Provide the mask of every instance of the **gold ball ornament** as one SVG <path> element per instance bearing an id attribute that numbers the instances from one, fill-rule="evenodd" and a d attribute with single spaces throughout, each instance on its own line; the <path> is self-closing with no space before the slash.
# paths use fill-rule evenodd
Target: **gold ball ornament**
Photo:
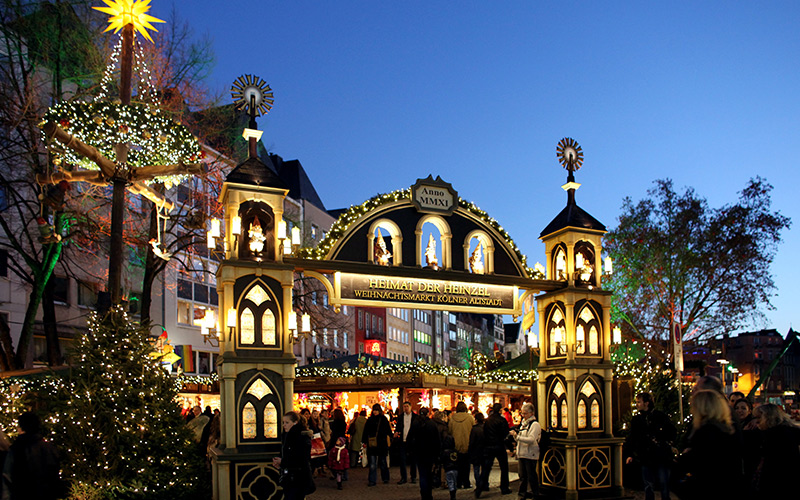
<path id="1" fill-rule="evenodd" d="M 112 126 L 116 123 L 115 122 L 114 118 L 110 117 L 106 119 L 106 123 L 110 126 Z"/>

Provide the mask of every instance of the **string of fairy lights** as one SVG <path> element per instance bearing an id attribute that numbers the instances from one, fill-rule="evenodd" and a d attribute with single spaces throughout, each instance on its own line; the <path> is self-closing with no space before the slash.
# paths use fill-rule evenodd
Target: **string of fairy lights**
<path id="1" fill-rule="evenodd" d="M 71 370 L 62 374 L 51 373 L 35 377 L 13 377 L 0 379 L 0 428 L 12 435 L 16 432 L 14 419 L 33 404 L 47 415 L 43 422 L 51 440 L 68 456 L 61 476 L 84 488 L 105 489 L 122 494 L 126 492 L 146 493 L 184 484 L 186 479 L 178 479 L 181 465 L 189 462 L 191 437 L 186 433 L 178 432 L 183 424 L 176 398 L 180 382 L 160 367 L 160 359 L 154 353 L 148 329 L 139 327 L 118 305 L 103 318 L 96 313 L 90 315 L 87 333 L 77 338 L 74 347 L 76 358 Z"/>
<path id="2" fill-rule="evenodd" d="M 126 165 L 134 167 L 194 163 L 203 157 L 198 140 L 185 127 L 175 122 L 159 109 L 137 103 L 125 105 L 105 101 L 95 102 L 74 102 L 62 101 L 47 110 L 41 125 L 51 121 L 83 142 L 96 148 L 105 158 L 117 162 L 114 145 L 128 142 L 131 146 L 127 155 Z M 69 148 L 54 150 L 53 164 L 59 166 L 63 162 L 90 170 L 97 170 L 98 166 L 91 160 L 76 153 Z M 186 174 L 156 177 L 155 181 L 177 183 L 190 177 Z"/>
<path id="3" fill-rule="evenodd" d="M 296 377 L 329 377 L 334 378 L 380 376 L 406 374 L 419 375 L 423 374 L 462 378 L 468 379 L 474 377 L 476 382 L 493 383 L 528 384 L 538 379 L 538 372 L 534 370 L 491 371 L 478 373 L 468 369 L 451 366 L 435 365 L 422 362 L 409 363 L 387 364 L 349 368 L 339 368 L 307 366 L 296 370 Z"/>
<path id="4" fill-rule="evenodd" d="M 113 92 L 114 72 L 118 67 L 123 41 L 121 36 L 113 49 L 110 60 L 101 79 L 99 92 L 91 102 L 60 102 L 50 108 L 43 118 L 40 127 L 52 121 L 81 141 L 96 148 L 106 158 L 117 163 L 115 144 L 130 144 L 125 164 L 119 166 L 134 168 L 153 165 L 167 165 L 195 163 L 205 156 L 196 137 L 184 126 L 171 119 L 166 112 L 158 108 L 153 101 L 156 91 L 153 85 L 151 72 L 145 61 L 143 48 L 135 36 L 133 40 L 135 54 L 133 71 L 139 81 L 137 98 L 139 102 L 123 105 L 117 100 L 111 103 L 109 99 Z M 58 168 L 64 163 L 89 170 L 95 170 L 99 168 L 92 160 L 77 154 L 69 148 L 50 147 L 53 165 Z M 161 181 L 167 189 L 188 179 L 191 174 L 170 174 L 145 180 L 146 185 Z M 46 143 L 51 144 L 49 138 L 45 137 Z"/>
<path id="5" fill-rule="evenodd" d="M 359 205 L 352 205 L 333 224 L 323 240 L 315 247 L 304 247 L 299 250 L 299 255 L 304 258 L 319 260 L 324 259 L 337 241 L 344 235 L 351 226 L 364 216 L 385 205 L 411 199 L 411 188 L 406 188 L 387 193 L 379 194 L 365 201 Z M 475 204 L 459 197 L 458 202 L 460 207 L 477 217 L 483 222 L 489 225 L 499 233 L 524 266 L 529 276 L 535 279 L 544 279 L 544 274 L 538 269 L 530 268 L 527 264 L 527 257 L 523 254 L 507 232 L 498 222 Z"/>

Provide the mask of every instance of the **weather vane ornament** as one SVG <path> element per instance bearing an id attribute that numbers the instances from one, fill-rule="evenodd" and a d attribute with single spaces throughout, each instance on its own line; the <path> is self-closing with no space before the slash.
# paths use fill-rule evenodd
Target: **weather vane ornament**
<path id="1" fill-rule="evenodd" d="M 564 168 L 569 171 L 568 178 L 568 182 L 574 182 L 574 172 L 581 168 L 583 161 L 583 153 L 579 144 L 572 138 L 567 137 L 560 140 L 556 148 L 558 160 Z"/>
<path id="2" fill-rule="evenodd" d="M 102 0 L 109 7 L 94 7 L 92 8 L 110 15 L 109 25 L 104 32 L 114 30 L 115 35 L 117 33 L 128 24 L 132 24 L 135 32 L 136 30 L 151 42 L 154 42 L 147 30 L 158 31 L 150 23 L 163 23 L 166 22 L 145 13 L 150 10 L 150 0 Z"/>
<path id="3" fill-rule="evenodd" d="M 274 102 L 274 96 L 271 87 L 262 79 L 253 75 L 244 75 L 237 78 L 234 82 L 231 88 L 231 94 L 237 109 L 244 110 L 252 117 L 266 115 L 271 109 Z"/>

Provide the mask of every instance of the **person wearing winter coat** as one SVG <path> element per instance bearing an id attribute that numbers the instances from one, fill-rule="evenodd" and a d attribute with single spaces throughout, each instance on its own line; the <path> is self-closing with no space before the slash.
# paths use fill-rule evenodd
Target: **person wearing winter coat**
<path id="1" fill-rule="evenodd" d="M 476 411 L 473 415 L 475 422 L 470 434 L 468 454 L 470 464 L 472 464 L 476 490 L 479 489 L 483 460 L 484 434 L 484 428 L 485 418 L 483 414 Z"/>
<path id="2" fill-rule="evenodd" d="M 432 477 L 434 462 L 438 461 L 441 450 L 441 442 L 439 429 L 433 419 L 428 418 L 428 408 L 422 408 L 419 413 L 420 417 L 418 425 L 415 431 L 415 438 L 412 444 L 414 452 L 417 458 L 417 462 L 421 500 L 432 500 Z"/>
<path id="3" fill-rule="evenodd" d="M 361 410 L 354 418 L 351 422 L 347 432 L 350 437 L 350 468 L 356 467 L 359 462 L 363 444 L 363 434 L 365 425 L 367 421 L 366 410 Z"/>
<path id="4" fill-rule="evenodd" d="M 389 443 L 392 433 L 389 422 L 383 413 L 382 407 L 377 403 L 372 406 L 372 415 L 368 418 L 364 428 L 363 439 L 367 440 L 367 454 L 369 461 L 368 486 L 375 486 L 377 479 L 377 468 L 380 467 L 382 480 L 385 484 L 389 482 L 389 469 L 387 463 L 387 457 L 389 449 Z"/>
<path id="5" fill-rule="evenodd" d="M 540 457 L 539 441 L 541 437 L 541 426 L 536 420 L 534 414 L 534 406 L 530 403 L 524 403 L 521 409 L 522 421 L 518 431 L 510 431 L 517 441 L 517 456 L 519 463 L 519 470 L 520 484 L 518 496 L 522 498 L 538 498 L 538 487 L 537 462 Z M 530 493 L 526 492 L 529 486 Z"/>
<path id="6" fill-rule="evenodd" d="M 449 433 L 453 437 L 458 455 L 458 488 L 470 488 L 469 475 L 469 468 L 470 462 L 468 453 L 470 437 L 475 421 L 472 415 L 468 413 L 466 404 L 461 400 L 456 407 L 456 412 L 451 415 L 448 425 Z"/>
<path id="7" fill-rule="evenodd" d="M 800 427 L 778 406 L 774 404 L 764 404 L 755 409 L 757 421 L 762 437 L 762 445 L 760 461 L 758 468 L 756 486 L 758 499 L 767 499 L 790 498 L 797 495 L 798 491 L 796 485 L 790 478 L 800 470 Z"/>
<path id="8" fill-rule="evenodd" d="M 400 449 L 399 453 L 400 457 L 400 480 L 397 484 L 406 484 L 409 475 L 406 469 L 410 469 L 410 478 L 412 483 L 416 482 L 417 470 L 414 455 L 412 451 L 412 447 L 414 438 L 414 432 L 418 425 L 419 416 L 411 410 L 411 402 L 405 401 L 402 406 L 403 410 L 398 416 L 394 435 L 395 443 L 399 444 Z"/>
<path id="9" fill-rule="evenodd" d="M 283 415 L 282 422 L 283 430 L 281 456 L 273 459 L 273 465 L 280 470 L 280 483 L 286 500 L 303 500 L 306 495 L 313 493 L 316 489 L 313 479 L 310 458 L 312 433 L 306 427 L 305 422 L 298 413 L 291 411 Z"/>
<path id="10" fill-rule="evenodd" d="M 455 500 L 458 480 L 458 453 L 456 449 L 455 440 L 451 435 L 447 435 L 442 442 L 442 451 L 440 455 L 440 462 L 445 474 L 447 487 L 450 493 L 450 500 Z"/>
<path id="11" fill-rule="evenodd" d="M 645 493 L 645 500 L 654 500 L 656 491 L 660 491 L 662 500 L 669 500 L 670 468 L 673 461 L 672 445 L 677 437 L 677 430 L 667 415 L 655 409 L 654 401 L 651 394 L 645 392 L 636 395 L 636 405 L 638 412 L 631 420 L 630 432 L 625 443 L 628 456 L 625 463 L 630 464 L 635 460 L 640 463 Z"/>
<path id="12" fill-rule="evenodd" d="M 488 482 L 490 471 L 495 459 L 497 459 L 500 470 L 500 484 L 501 494 L 505 495 L 511 493 L 509 486 L 509 480 L 508 457 L 505 446 L 505 440 L 509 433 L 509 428 L 508 423 L 502 415 L 502 405 L 496 402 L 492 407 L 492 412 L 487 419 L 484 425 L 484 460 L 480 485 L 475 488 L 475 498 L 479 498 L 482 492 L 488 490 Z"/>
<path id="13" fill-rule="evenodd" d="M 343 435 L 337 439 L 335 444 L 328 453 L 328 466 L 334 475 L 337 482 L 337 489 L 342 490 L 342 485 L 343 476 L 350 467 L 349 453 L 347 447 L 347 440 Z"/>
<path id="14" fill-rule="evenodd" d="M 731 417 L 730 407 L 725 397 L 717 391 L 702 390 L 692 395 L 690 404 L 693 418 L 689 446 L 678 459 L 679 467 L 686 471 L 686 475 L 679 483 L 679 497 L 683 500 L 704 500 L 714 498 L 730 500 L 743 498 L 746 492 L 743 486 L 743 466 L 741 454 L 741 441 L 736 437 Z M 789 498 L 787 497 L 770 497 L 774 498 Z"/>
<path id="15" fill-rule="evenodd" d="M 20 433 L 8 451 L 2 472 L 3 485 L 2 490 L 3 500 L 29 499 L 46 500 L 61 498 L 63 493 L 59 472 L 59 461 L 56 449 L 52 444 L 42 438 L 41 433 L 41 423 L 39 417 L 31 412 L 25 412 L 18 417 L 18 426 Z"/>
<path id="16" fill-rule="evenodd" d="M 439 437 L 439 441 L 442 442 L 446 436 L 449 436 L 448 424 L 445 412 L 436 410 L 430 410 L 434 413 L 432 419 L 437 429 Z M 438 455 L 435 459 L 432 477 L 432 485 L 435 489 L 444 484 L 443 480 L 443 470 Z"/>

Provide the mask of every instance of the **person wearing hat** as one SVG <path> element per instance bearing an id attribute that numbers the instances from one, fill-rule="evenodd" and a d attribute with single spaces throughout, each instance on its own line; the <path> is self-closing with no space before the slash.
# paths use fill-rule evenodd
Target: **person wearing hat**
<path id="1" fill-rule="evenodd" d="M 368 486 L 375 486 L 377 482 L 377 469 L 380 465 L 382 479 L 385 484 L 389 482 L 389 469 L 387 463 L 387 458 L 391 436 L 391 427 L 389 422 L 383 413 L 382 407 L 377 403 L 372 406 L 372 414 L 367 420 L 365 425 L 362 439 L 366 439 L 367 443 L 367 454 L 369 461 Z"/>

